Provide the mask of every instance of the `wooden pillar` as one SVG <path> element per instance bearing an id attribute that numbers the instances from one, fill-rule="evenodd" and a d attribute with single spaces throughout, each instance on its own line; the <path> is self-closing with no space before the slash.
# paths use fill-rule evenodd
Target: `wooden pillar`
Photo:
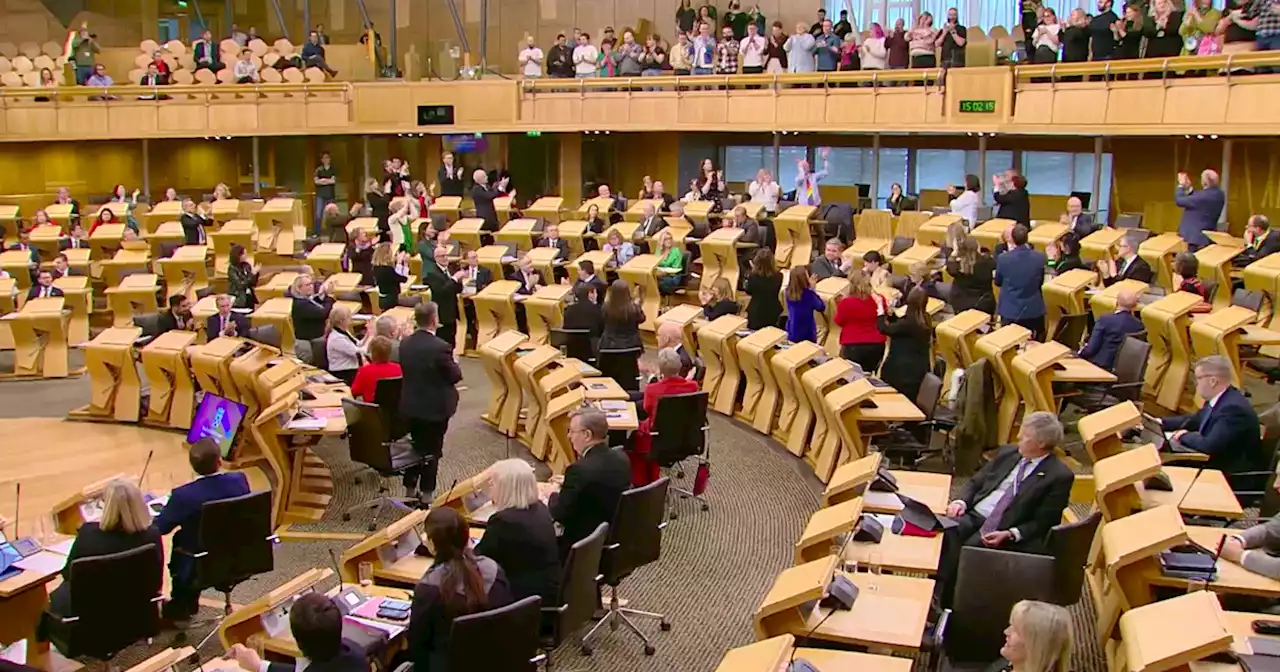
<path id="1" fill-rule="evenodd" d="M 578 133 L 564 133 L 559 136 L 560 146 L 559 191 L 567 207 L 575 207 L 582 199 L 582 135 Z M 680 191 L 676 188 L 672 193 Z"/>

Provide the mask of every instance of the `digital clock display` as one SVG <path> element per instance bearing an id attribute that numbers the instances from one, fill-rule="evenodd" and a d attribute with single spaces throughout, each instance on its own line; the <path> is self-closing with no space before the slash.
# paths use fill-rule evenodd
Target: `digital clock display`
<path id="1" fill-rule="evenodd" d="M 959 110 L 962 113 L 994 113 L 996 110 L 996 101 L 992 100 L 961 100 Z"/>
<path id="2" fill-rule="evenodd" d="M 418 108 L 418 125 L 422 126 L 431 125 L 454 125 L 454 107 L 451 105 L 420 105 Z"/>

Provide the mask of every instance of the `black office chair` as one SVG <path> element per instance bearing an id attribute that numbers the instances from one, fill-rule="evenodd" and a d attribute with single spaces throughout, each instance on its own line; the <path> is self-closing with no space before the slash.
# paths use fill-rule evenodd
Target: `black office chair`
<path id="1" fill-rule="evenodd" d="M 672 627 L 665 615 L 626 608 L 619 606 L 618 589 L 621 583 L 637 569 L 657 561 L 661 555 L 662 530 L 666 527 L 665 506 L 669 479 L 661 478 L 649 485 L 624 491 L 610 529 L 601 564 L 602 582 L 613 588 L 607 614 L 582 638 L 581 647 L 582 655 L 590 655 L 593 650 L 588 640 L 606 624 L 614 631 L 621 623 L 644 641 L 644 655 L 653 655 L 657 648 L 628 616 L 654 618 L 659 620 L 661 630 L 668 631 Z"/>
<path id="2" fill-rule="evenodd" d="M 273 547 L 279 540 L 272 525 L 272 492 L 260 491 L 237 497 L 207 502 L 202 506 L 199 538 L 203 551 L 194 553 L 175 547 L 172 552 L 189 555 L 194 558 L 196 585 L 199 590 L 213 588 L 224 594 L 224 614 L 230 614 L 232 610 L 230 594 L 236 586 L 256 576 L 273 570 Z"/>
<path id="3" fill-rule="evenodd" d="M 317 368 L 328 371 L 329 363 L 327 357 L 327 337 L 323 336 L 309 340 L 311 352 L 310 363 Z"/>
<path id="4" fill-rule="evenodd" d="M 1117 216 L 1115 223 L 1115 227 L 1119 229 L 1140 229 L 1143 221 L 1143 213 L 1122 213 Z"/>
<path id="5" fill-rule="evenodd" d="M 895 256 L 901 254 L 912 247 L 915 243 L 914 239 L 906 236 L 895 236 L 891 242 L 890 255 Z"/>
<path id="6" fill-rule="evenodd" d="M 1095 510 L 1090 516 L 1072 523 L 1063 523 L 1053 527 L 1050 531 L 1047 543 L 1047 550 L 1054 560 L 1054 573 L 1052 594 L 1049 601 L 1062 606 L 1069 606 L 1074 604 L 1081 598 L 1085 568 L 1088 563 L 1090 550 L 1098 527 L 1102 518 L 1102 512 Z"/>
<path id="7" fill-rule="evenodd" d="M 1234 290 L 1232 297 L 1232 305 L 1246 308 L 1255 312 L 1261 312 L 1266 297 L 1263 292 L 1244 289 L 1243 288 Z"/>
<path id="8" fill-rule="evenodd" d="M 378 528 L 378 522 L 389 505 L 404 511 L 416 504 L 416 499 L 388 497 L 389 489 L 385 479 L 401 476 L 407 469 L 422 465 L 428 458 L 413 451 L 410 443 L 391 438 L 378 405 L 344 397 L 341 403 L 347 424 L 349 455 L 352 462 L 367 466 L 378 475 L 378 496 L 374 498 L 347 508 L 343 515 L 343 521 L 349 521 L 353 511 L 376 509 L 375 516 L 368 526 L 370 533 Z M 360 482 L 357 474 L 356 483 Z"/>
<path id="9" fill-rule="evenodd" d="M 159 335 L 158 313 L 151 314 L 136 315 L 132 318 L 134 326 L 138 327 L 142 330 L 141 337 L 154 337 Z"/>
<path id="10" fill-rule="evenodd" d="M 388 432 L 384 439 L 386 441 L 400 440 L 407 436 L 409 431 L 407 422 L 399 413 L 403 384 L 403 377 L 397 376 L 379 379 L 375 386 L 375 397 L 384 426 Z"/>
<path id="11" fill-rule="evenodd" d="M 700 457 L 694 470 L 709 469 L 707 412 L 709 400 L 707 391 L 663 396 L 659 398 L 654 415 L 651 419 L 651 450 L 649 459 L 658 464 L 667 478 L 677 477 L 684 478 L 684 461 L 693 457 Z M 697 480 L 690 490 L 673 486 L 668 488 L 668 494 L 677 494 L 684 498 L 692 498 L 700 502 L 702 511 L 709 511 L 709 504 L 700 492 L 696 492 Z M 679 515 L 673 506 L 670 511 L 670 518 L 674 520 Z"/>
<path id="12" fill-rule="evenodd" d="M 250 340 L 277 348 L 282 347 L 282 337 L 278 328 L 276 325 L 263 325 L 261 326 L 251 327 L 247 336 Z"/>
<path id="13" fill-rule="evenodd" d="M 914 403 L 925 414 L 925 419 L 919 422 L 905 423 L 892 429 L 883 439 L 877 440 L 881 452 L 891 461 L 903 466 L 917 467 L 932 455 L 940 455 L 948 468 L 955 463 L 951 447 L 951 434 L 958 422 L 950 409 L 941 404 L 943 382 L 940 377 L 928 371 L 922 379 Z M 943 443 L 940 449 L 933 449 L 933 439 L 936 432 L 943 433 Z"/>
<path id="14" fill-rule="evenodd" d="M 162 556 L 154 543 L 124 552 L 78 559 L 70 564 L 70 613 L 61 615 L 46 611 L 44 615 L 50 640 L 63 655 L 71 658 L 86 656 L 108 661 L 117 653 L 139 641 L 153 637 L 159 632 L 163 574 Z"/>
<path id="15" fill-rule="evenodd" d="M 698 356 L 694 356 L 692 359 L 693 365 L 689 377 L 696 382 L 700 384 L 702 383 L 705 377 L 707 368 L 704 360 Z"/>
<path id="16" fill-rule="evenodd" d="M 566 357 L 575 358 L 585 363 L 593 363 L 597 360 L 595 352 L 598 345 L 598 338 L 592 338 L 589 329 L 576 329 L 550 328 L 549 333 L 549 340 L 551 346 L 559 349 Z"/>
<path id="17" fill-rule="evenodd" d="M 1021 600 L 1049 601 L 1053 593 L 1054 560 L 1051 556 L 965 546 L 961 550 L 952 608 L 944 611 L 936 628 L 942 651 L 932 651 L 934 669 L 938 669 L 943 654 L 949 662 L 987 664 L 1000 658 L 999 651 L 1005 640 L 1004 634 L 1012 607 Z"/>
<path id="18" fill-rule="evenodd" d="M 1096 412 L 1125 401 L 1139 402 L 1151 347 L 1148 343 L 1132 336 L 1128 336 L 1118 351 L 1113 371 L 1117 379 L 1112 383 L 1080 386 L 1080 393 L 1067 398 L 1070 403 L 1089 413 Z"/>
<path id="19" fill-rule="evenodd" d="M 545 660 L 546 656 L 538 652 L 540 641 L 541 597 L 534 595 L 503 607 L 455 618 L 451 626 L 449 648 L 450 670 L 483 670 L 487 672 L 535 672 L 539 663 Z"/>
<path id="20" fill-rule="evenodd" d="M 634 348 L 618 349 L 599 349 L 597 367 L 605 377 L 613 378 L 623 389 L 632 392 L 638 392 L 640 388 L 640 378 L 638 361 L 644 347 L 638 346 Z"/>
<path id="21" fill-rule="evenodd" d="M 1086 313 L 1075 315 L 1063 315 L 1057 325 L 1053 339 L 1075 351 L 1081 348 L 1088 325 L 1089 315 Z"/>
<path id="22" fill-rule="evenodd" d="M 543 606 L 543 645 L 546 650 L 555 650 L 565 638 L 591 619 L 598 604 L 598 585 L 602 577 L 599 573 L 600 563 L 609 527 L 608 523 L 601 523 L 594 532 L 572 545 L 562 568 L 556 606 Z"/>

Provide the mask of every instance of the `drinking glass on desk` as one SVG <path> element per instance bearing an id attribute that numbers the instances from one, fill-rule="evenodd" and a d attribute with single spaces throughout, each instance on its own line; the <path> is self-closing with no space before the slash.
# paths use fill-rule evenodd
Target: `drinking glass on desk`
<path id="1" fill-rule="evenodd" d="M 868 560 L 869 570 L 872 576 L 866 588 L 873 592 L 878 590 L 878 584 L 879 578 L 882 572 L 882 554 L 877 545 L 869 551 Z"/>
<path id="2" fill-rule="evenodd" d="M 373 563 L 369 561 L 363 561 L 358 563 L 357 569 L 358 573 L 358 582 L 360 586 L 365 587 L 372 585 L 372 579 Z"/>

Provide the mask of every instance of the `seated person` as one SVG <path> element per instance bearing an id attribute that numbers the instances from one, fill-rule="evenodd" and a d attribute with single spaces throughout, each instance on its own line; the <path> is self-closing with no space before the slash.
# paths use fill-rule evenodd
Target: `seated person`
<path id="1" fill-rule="evenodd" d="M 814 260 L 811 264 L 811 278 L 816 281 L 830 277 L 842 277 L 847 273 L 850 266 L 849 262 L 843 258 L 843 243 L 837 238 L 831 238 L 825 243 L 823 255 Z"/>
<path id="2" fill-rule="evenodd" d="M 699 293 L 699 297 L 703 306 L 703 312 L 706 319 L 710 321 L 726 315 L 736 315 L 740 310 L 740 305 L 732 298 L 733 290 L 727 278 L 720 277 L 713 282 L 710 290 L 704 290 Z"/>
<path id="3" fill-rule="evenodd" d="M 1071 619 L 1067 610 L 1060 606 L 1038 601 L 1023 600 L 1014 605 L 1010 615 L 1009 626 L 1005 631 L 1005 643 L 1000 649 L 1001 659 L 986 669 L 993 671 L 1018 670 L 1036 670 L 1040 672 L 1069 672 L 1073 637 Z"/>
<path id="4" fill-rule="evenodd" d="M 1073 234 L 1068 233 L 1056 242 L 1046 246 L 1047 268 L 1052 269 L 1055 274 L 1060 275 L 1071 270 L 1087 268 L 1080 255 L 1080 246 Z"/>
<path id="5" fill-rule="evenodd" d="M 89 248 L 89 234 L 84 227 L 80 219 L 75 219 L 71 224 L 69 235 L 59 240 L 59 248 L 60 250 Z"/>
<path id="6" fill-rule="evenodd" d="M 349 309 L 343 305 L 336 305 L 329 315 L 328 328 L 325 338 L 327 369 L 331 374 L 350 385 L 354 382 L 355 375 L 365 359 L 365 348 L 367 344 L 355 336 Z M 372 330 L 368 334 L 372 336 Z"/>
<path id="7" fill-rule="evenodd" d="M 474 553 L 470 548 L 469 528 L 462 515 L 452 508 L 431 509 L 425 521 L 426 543 L 435 560 L 414 589 L 407 641 L 411 659 L 416 670 L 434 672 L 448 669 L 451 628 L 454 618 L 507 605 L 512 601 L 510 589 L 504 570 L 494 560 Z"/>
<path id="8" fill-rule="evenodd" d="M 1197 361 L 1194 367 L 1196 393 L 1206 402 L 1193 414 L 1166 416 L 1160 420 L 1163 431 L 1171 433 L 1169 439 L 1173 452 L 1197 452 L 1209 456 L 1207 461 L 1187 462 L 1191 466 L 1221 470 L 1234 490 L 1262 490 L 1258 477 L 1233 476 L 1237 473 L 1268 470 L 1270 457 L 1262 448 L 1259 418 L 1244 394 L 1233 386 L 1232 363 L 1223 356 L 1213 355 Z"/>
<path id="9" fill-rule="evenodd" d="M 149 544 L 154 544 L 157 558 L 163 564 L 163 551 L 160 534 L 151 524 L 151 514 L 138 487 L 130 481 L 112 480 L 103 490 L 103 512 L 99 522 L 86 522 L 78 529 L 62 573 L 63 583 L 50 593 L 48 611 L 53 616 L 73 617 L 71 599 L 72 563 L 76 560 L 125 552 Z M 41 641 L 47 640 L 49 628 L 54 626 L 53 619 L 46 615 L 42 619 L 39 630 Z"/>
<path id="10" fill-rule="evenodd" d="M 224 67 L 220 57 L 220 45 L 213 40 L 211 31 L 206 29 L 201 34 L 201 38 L 193 43 L 193 59 L 197 70 L 206 69 L 216 73 Z"/>
<path id="11" fill-rule="evenodd" d="M 1110 286 L 1122 280 L 1130 279 L 1150 284 L 1154 278 L 1154 273 L 1149 264 L 1138 255 L 1137 251 L 1138 243 L 1128 235 L 1124 235 L 1116 244 L 1116 254 L 1114 260 L 1103 259 L 1098 262 L 1098 267 L 1101 272 L 1103 285 Z"/>
<path id="12" fill-rule="evenodd" d="M 606 241 L 601 250 L 611 255 L 610 260 L 611 267 L 615 269 L 624 265 L 637 255 L 637 250 L 632 242 L 624 240 L 618 228 L 610 228 L 606 237 Z"/>
<path id="13" fill-rule="evenodd" d="M 212 340 L 222 336 L 234 337 L 239 336 L 248 336 L 250 329 L 250 323 L 248 317 L 243 314 L 232 311 L 232 300 L 229 295 L 224 294 L 216 296 L 215 303 L 217 312 L 206 320 L 205 328 L 206 338 Z"/>
<path id="14" fill-rule="evenodd" d="M 508 275 L 507 280 L 518 282 L 520 286 L 517 290 L 517 294 L 532 295 L 539 287 L 547 285 L 534 268 L 532 260 L 528 254 L 520 257 L 517 263 L 517 268 Z"/>
<path id="15" fill-rule="evenodd" d="M 657 371 L 660 378 L 644 387 L 643 400 L 643 418 L 635 434 L 634 445 L 628 453 L 631 469 L 631 486 L 637 487 L 649 484 L 661 477 L 661 470 L 659 464 L 649 459 L 652 445 L 651 431 L 659 399 L 664 396 L 697 392 L 700 384 L 682 376 L 683 365 L 680 355 L 671 347 L 660 349 L 657 355 Z"/>
<path id="16" fill-rule="evenodd" d="M 979 546 L 1034 553 L 1043 549 L 1050 530 L 1061 521 L 1062 512 L 1068 505 L 1074 474 L 1052 451 L 1063 443 L 1063 429 L 1056 416 L 1048 412 L 1032 412 L 1025 417 L 1020 429 L 1017 444 L 1003 446 L 961 489 L 958 497 L 948 505 L 946 513 L 957 525 L 945 532 L 938 576 L 944 609 L 950 607 L 962 546 Z"/>
<path id="17" fill-rule="evenodd" d="M 394 341 L 386 336 L 382 335 L 376 335 L 370 344 L 370 361 L 364 364 L 357 370 L 350 388 L 353 397 L 360 400 L 371 403 L 376 403 L 375 395 L 378 381 L 384 378 L 394 378 L 403 376 L 400 364 L 391 360 Z M 381 318 L 375 326 L 375 331 L 381 324 Z"/>
<path id="18" fill-rule="evenodd" d="M 868 278 L 871 282 L 871 287 L 874 289 L 888 285 L 890 272 L 889 268 L 886 264 L 883 255 L 878 251 L 872 250 L 867 252 L 863 256 L 863 266 L 862 271 Z"/>
<path id="19" fill-rule="evenodd" d="M 1264 215 L 1254 215 L 1249 218 L 1244 235 L 1245 249 L 1231 261 L 1235 267 L 1244 267 L 1262 258 L 1280 251 L 1280 231 L 1272 230 L 1270 224 L 1269 218 Z"/>
<path id="20" fill-rule="evenodd" d="M 343 620 L 342 614 L 332 599 L 322 593 L 310 592 L 300 596 L 289 609 L 290 632 L 302 655 L 295 664 L 263 661 L 257 651 L 238 643 L 232 646 L 230 652 L 244 672 L 294 672 L 300 668 L 316 672 L 367 672 L 369 664 L 364 652 L 342 638 Z"/>
<path id="21" fill-rule="evenodd" d="M 676 352 L 681 361 L 681 377 L 688 377 L 694 366 L 693 358 L 685 347 L 683 328 L 676 322 L 663 322 L 658 324 L 656 335 L 658 350 L 669 348 Z"/>
<path id="22" fill-rule="evenodd" d="M 233 64 L 233 77 L 236 83 L 258 83 L 260 80 L 258 66 L 253 59 L 253 52 L 247 48 L 242 50 L 240 58 Z"/>
<path id="23" fill-rule="evenodd" d="M 169 565 L 171 585 L 170 600 L 164 604 L 162 612 L 166 619 L 177 622 L 189 620 L 198 610 L 199 587 L 195 585 L 195 566 L 194 555 L 204 551 L 200 538 L 200 527 L 203 505 L 208 502 L 241 496 L 250 493 L 248 481 L 244 473 L 238 471 L 220 472 L 222 456 L 218 444 L 209 438 L 202 438 L 189 448 L 189 463 L 197 475 L 196 479 L 172 490 L 170 497 L 154 524 L 160 535 L 166 535 L 177 530 L 173 538 Z"/>
<path id="24" fill-rule="evenodd" d="M 162 334 L 173 330 L 196 331 L 197 324 L 192 312 L 192 301 L 186 294 L 177 294 L 169 297 L 168 304 L 169 310 L 158 315 L 158 333 Z M 243 333 L 248 334 L 247 330 Z"/>
<path id="25" fill-rule="evenodd" d="M 1238 533 L 1226 537 L 1221 553 L 1222 558 L 1239 565 L 1251 572 L 1275 579 L 1280 579 L 1280 515 L 1276 515 L 1266 521 L 1243 530 L 1233 530 Z"/>
<path id="26" fill-rule="evenodd" d="M 577 283 L 573 289 L 575 301 L 564 308 L 562 325 L 564 329 L 584 329 L 588 331 L 592 339 L 598 339 L 603 331 L 603 313 L 597 301 L 597 287 L 593 284 Z"/>
<path id="27" fill-rule="evenodd" d="M 308 42 L 302 47 L 301 54 L 301 59 L 304 64 L 309 67 L 316 67 L 326 72 L 329 77 L 335 77 L 338 73 L 338 71 L 329 66 L 325 59 L 325 50 L 317 31 L 311 31 L 309 35 Z"/>
<path id="28" fill-rule="evenodd" d="M 562 561 L 573 544 L 590 535 L 602 523 L 612 524 L 622 494 L 630 487 L 631 475 L 628 459 L 622 451 L 611 448 L 608 444 L 608 420 L 604 411 L 589 406 L 585 406 L 571 414 L 568 436 L 578 460 L 568 466 L 562 476 L 551 478 L 561 482 L 560 491 L 550 496 L 549 506 L 552 516 L 564 529 L 560 539 L 560 554 Z"/>
<path id="29" fill-rule="evenodd" d="M 328 295 L 332 284 L 329 280 L 323 283 L 317 292 L 311 275 L 304 273 L 298 275 L 290 289 L 290 295 L 292 299 L 291 314 L 296 340 L 300 342 L 308 342 L 324 335 L 327 318 L 334 305 L 334 299 Z"/>
<path id="30" fill-rule="evenodd" d="M 28 292 L 27 299 L 60 297 L 64 296 L 64 292 L 53 285 L 53 275 L 51 270 L 47 269 L 41 269 L 36 272 L 35 278 L 36 282 Z"/>
<path id="31" fill-rule="evenodd" d="M 602 304 L 604 297 L 608 285 L 603 278 L 596 274 L 596 270 L 593 262 L 587 259 L 583 259 L 578 262 L 579 272 L 578 280 L 574 284 L 574 291 L 576 296 L 578 286 L 583 285 L 590 285 L 594 290 L 597 304 Z"/>
<path id="32" fill-rule="evenodd" d="M 1197 257 L 1193 253 L 1184 251 L 1177 254 L 1174 259 L 1172 282 L 1174 291 L 1188 292 L 1199 295 L 1203 300 L 1207 301 L 1209 297 L 1206 289 L 1198 276 L 1199 265 Z M 1207 312 L 1209 308 L 1207 302 L 1202 309 L 1198 309 L 1194 312 Z"/>
<path id="33" fill-rule="evenodd" d="M 567 273 L 561 264 L 567 261 L 570 253 L 568 241 L 559 236 L 558 225 L 554 223 L 547 223 L 544 229 L 542 238 L 538 241 L 537 246 L 556 249 L 553 259 L 553 270 L 554 280 L 558 282 L 567 277 Z"/>
<path id="34" fill-rule="evenodd" d="M 533 595 L 541 596 L 543 606 L 557 607 L 561 568 L 554 522 L 546 505 L 540 500 L 538 487 L 532 466 L 520 459 L 507 459 L 495 463 L 488 471 L 487 493 L 497 509 L 486 524 L 484 536 L 475 548 L 476 555 L 493 559 L 507 575 L 513 600 L 517 601 Z"/>
<path id="35" fill-rule="evenodd" d="M 655 254 L 660 258 L 656 267 L 661 273 L 658 278 L 658 287 L 660 295 L 671 295 L 684 286 L 685 279 L 684 252 L 674 244 L 674 238 L 669 231 L 664 230 L 659 232 L 657 239 L 658 250 Z"/>
<path id="36" fill-rule="evenodd" d="M 1097 320 L 1086 345 L 1081 349 L 1079 356 L 1110 372 L 1114 369 L 1119 351 L 1128 335 L 1144 332 L 1145 328 L 1142 322 L 1134 314 L 1138 302 L 1137 295 L 1130 291 L 1120 291 L 1117 296 L 1117 307 L 1116 311 Z"/>

